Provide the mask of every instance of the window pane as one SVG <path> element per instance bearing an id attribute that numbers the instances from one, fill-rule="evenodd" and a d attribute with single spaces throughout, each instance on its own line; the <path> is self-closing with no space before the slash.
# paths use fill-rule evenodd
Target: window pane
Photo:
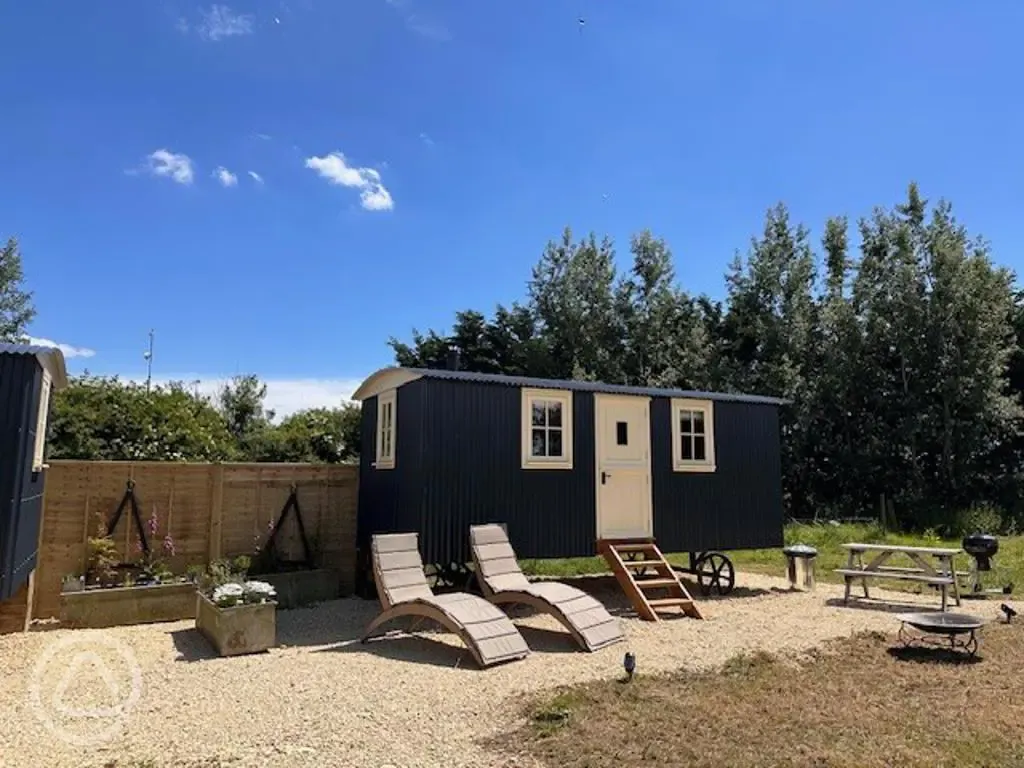
<path id="1" fill-rule="evenodd" d="M 531 409 L 532 413 L 532 426 L 545 426 L 545 404 L 542 402 L 533 401 Z"/>
<path id="2" fill-rule="evenodd" d="M 563 434 L 561 429 L 552 429 L 548 431 L 548 455 L 551 457 L 563 457 Z"/>
<path id="3" fill-rule="evenodd" d="M 693 460 L 693 448 L 692 437 L 688 435 L 683 435 L 681 438 L 681 451 L 680 458 L 685 461 L 689 461 Z"/>
<path id="4" fill-rule="evenodd" d="M 698 435 L 693 437 L 694 445 L 694 459 L 698 461 L 706 461 L 705 437 Z"/>
<path id="5" fill-rule="evenodd" d="M 693 421 L 693 433 L 702 435 L 705 434 L 705 424 L 704 411 L 692 411 Z"/>
<path id="6" fill-rule="evenodd" d="M 628 423 L 626 422 L 620 421 L 616 423 L 616 441 L 617 445 L 624 446 L 628 445 Z"/>
<path id="7" fill-rule="evenodd" d="M 532 429 L 532 438 L 531 455 L 537 457 L 543 457 L 547 456 L 546 433 L 545 429 Z"/>
<path id="8" fill-rule="evenodd" d="M 681 434 L 688 434 L 692 433 L 692 423 L 691 412 L 687 410 L 682 410 L 680 413 L 680 430 Z"/>
<path id="9" fill-rule="evenodd" d="M 555 401 L 548 401 L 547 406 L 548 420 L 547 425 L 553 427 L 562 427 L 562 403 Z"/>

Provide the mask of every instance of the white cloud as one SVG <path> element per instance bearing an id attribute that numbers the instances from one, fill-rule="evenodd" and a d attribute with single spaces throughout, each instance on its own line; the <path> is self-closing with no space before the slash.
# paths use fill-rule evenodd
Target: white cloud
<path id="1" fill-rule="evenodd" d="M 435 143 L 433 139 L 427 134 L 422 131 L 419 135 L 420 140 L 428 147 L 434 147 Z"/>
<path id="2" fill-rule="evenodd" d="M 147 170 L 155 176 L 167 177 L 180 184 L 188 185 L 192 183 L 194 177 L 194 173 L 191 159 L 185 154 L 174 153 L 166 149 L 162 148 L 156 150 L 147 157 Z"/>
<path id="3" fill-rule="evenodd" d="M 224 167 L 222 165 L 216 169 L 212 175 L 216 178 L 221 185 L 225 187 L 233 187 L 237 185 L 238 180 L 237 176 Z"/>
<path id="4" fill-rule="evenodd" d="M 263 184 L 264 180 L 262 176 L 254 171 L 250 170 L 246 172 L 255 182 L 259 184 Z"/>
<path id="5" fill-rule="evenodd" d="M 372 168 L 361 168 L 349 166 L 341 152 L 335 151 L 321 157 L 314 156 L 305 159 L 305 166 L 315 171 L 330 184 L 359 189 L 361 204 L 364 209 L 374 211 L 391 210 L 394 206 L 393 198 L 382 182 L 380 173 Z"/>
<path id="6" fill-rule="evenodd" d="M 78 347 L 72 345 L 56 342 L 47 338 L 27 336 L 25 339 L 26 343 L 37 346 L 50 347 L 55 347 L 61 350 L 65 358 L 90 358 L 95 356 L 96 352 L 90 348 Z"/>
<path id="7" fill-rule="evenodd" d="M 259 139 L 263 141 L 269 141 L 273 138 L 269 135 L 264 133 L 257 133 L 259 132 L 253 134 L 253 137 Z"/>
<path id="8" fill-rule="evenodd" d="M 343 403 L 351 401 L 351 396 L 364 379 L 329 378 L 325 379 L 271 379 L 262 379 L 267 386 L 266 408 L 275 411 L 276 420 L 304 409 L 320 407 L 337 407 Z M 202 374 L 183 374 L 154 380 L 154 383 L 166 384 L 170 381 L 182 381 L 189 390 L 198 390 L 201 395 L 214 397 L 223 386 L 231 380 L 231 376 Z M 146 379 L 136 377 L 129 379 L 142 383 Z"/>
<path id="9" fill-rule="evenodd" d="M 249 15 L 236 13 L 225 5 L 214 4 L 207 10 L 201 12 L 202 18 L 197 28 L 199 36 L 204 39 L 215 42 L 228 37 L 252 34 L 254 30 L 253 23 L 253 17 Z"/>

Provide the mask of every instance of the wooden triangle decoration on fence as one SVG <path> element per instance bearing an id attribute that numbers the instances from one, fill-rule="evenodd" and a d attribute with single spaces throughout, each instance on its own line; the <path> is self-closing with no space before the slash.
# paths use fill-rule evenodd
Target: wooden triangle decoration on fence
<path id="1" fill-rule="evenodd" d="M 298 499 L 297 485 L 293 483 L 290 487 L 290 492 L 287 500 L 271 532 L 265 545 L 265 549 L 271 556 L 275 565 L 296 565 L 308 568 L 313 568 L 312 555 L 308 541 Z M 275 543 L 276 536 L 288 514 L 293 511 L 302 543 L 304 557 L 298 561 L 286 560 L 279 557 Z"/>
<path id="2" fill-rule="evenodd" d="M 113 518 L 108 522 L 105 536 L 111 537 L 124 511 L 126 506 L 130 504 L 132 518 L 135 522 L 143 553 L 148 555 L 150 550 L 135 494 L 135 480 L 129 479 L 126 483 L 126 489 L 120 503 L 115 512 Z"/>

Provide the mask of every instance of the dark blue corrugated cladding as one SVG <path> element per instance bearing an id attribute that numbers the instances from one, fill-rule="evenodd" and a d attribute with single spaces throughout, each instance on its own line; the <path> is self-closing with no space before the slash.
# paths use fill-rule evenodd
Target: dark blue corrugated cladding
<path id="1" fill-rule="evenodd" d="M 424 486 L 423 469 L 422 426 L 424 409 L 422 388 L 417 381 L 399 390 L 396 399 L 395 439 L 395 466 L 391 469 L 376 469 L 377 397 L 367 398 L 362 404 L 359 498 L 357 535 L 357 545 L 364 555 L 367 550 L 371 536 L 376 533 L 422 531 Z"/>
<path id="2" fill-rule="evenodd" d="M 420 369 L 411 368 L 402 370 L 424 377 L 437 380 L 531 388 L 563 389 L 578 392 L 614 394 L 646 397 L 703 399 L 718 402 L 739 402 L 764 405 L 783 405 L 789 401 L 773 397 L 757 395 L 646 387 L 612 384 L 594 381 L 548 379 L 445 369 Z"/>
<path id="3" fill-rule="evenodd" d="M 778 407 L 739 402 L 715 403 L 714 424 L 717 471 L 707 474 L 672 471 L 671 403 L 669 399 L 659 398 L 652 401 L 652 478 L 655 536 L 664 551 L 695 551 L 777 547 L 783 544 L 783 517 Z"/>
<path id="4" fill-rule="evenodd" d="M 27 581 L 36 563 L 39 527 L 42 510 L 43 473 L 32 473 L 32 454 L 38 413 L 37 408 L 42 380 L 42 367 L 32 351 L 8 348 L 11 352 L 0 349 L 0 601 L 12 597 Z"/>
<path id="5" fill-rule="evenodd" d="M 424 554 L 432 562 L 465 562 L 469 561 L 468 528 L 477 523 L 506 522 L 512 544 L 521 558 L 566 557 L 592 555 L 596 537 L 593 444 L 594 427 L 593 396 L 586 392 L 573 397 L 574 470 L 523 470 L 521 464 L 521 389 L 473 382 L 425 378 L 400 389 L 399 398 L 414 385 L 424 390 L 423 453 L 424 498 L 422 523 Z"/>
<path id="6" fill-rule="evenodd" d="M 423 378 L 402 386 L 397 392 L 396 467 L 390 470 L 374 470 L 377 409 L 377 397 L 367 398 L 363 403 L 359 514 L 360 547 L 366 547 L 372 533 L 418 531 L 425 563 L 468 563 L 470 524 L 504 521 L 520 558 L 591 556 L 596 538 L 594 461 L 593 456 L 594 425 L 593 396 L 583 392 L 574 397 L 574 470 L 525 470 L 521 468 L 521 390 L 473 382 Z"/>

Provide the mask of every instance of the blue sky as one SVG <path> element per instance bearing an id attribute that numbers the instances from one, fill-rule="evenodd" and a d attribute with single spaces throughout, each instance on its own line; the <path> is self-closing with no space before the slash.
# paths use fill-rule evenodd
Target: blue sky
<path id="1" fill-rule="evenodd" d="M 448 327 L 454 310 L 517 300 L 545 242 L 565 227 L 615 236 L 625 262 L 629 233 L 647 226 L 670 242 L 686 288 L 721 295 L 725 265 L 759 228 L 766 207 L 781 199 L 817 233 L 830 213 L 861 214 L 898 200 L 912 178 L 928 197 L 948 196 L 966 225 L 991 239 L 998 261 L 1020 267 L 1024 102 L 1015 94 L 1023 63 L 1024 4 L 1016 2 L 755 0 L 613 2 L 609 0 L 265 0 L 213 5 L 180 0 L 32 1 L 1 6 L 0 236 L 18 235 L 39 313 L 32 335 L 69 345 L 71 369 L 140 377 L 149 328 L 156 328 L 154 377 L 212 382 L 235 373 L 256 372 L 271 383 L 271 404 L 283 410 L 334 403 L 372 370 L 391 363 L 387 337 L 408 337 L 411 327 Z"/>

